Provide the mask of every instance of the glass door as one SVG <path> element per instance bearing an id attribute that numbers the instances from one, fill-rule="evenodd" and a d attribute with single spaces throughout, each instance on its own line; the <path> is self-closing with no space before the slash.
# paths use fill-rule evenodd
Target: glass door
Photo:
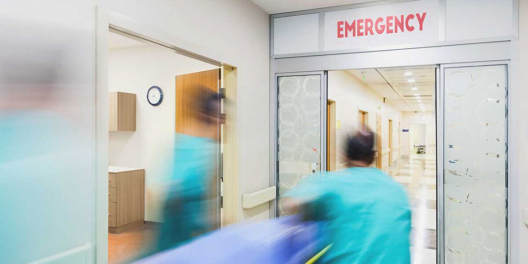
<path id="1" fill-rule="evenodd" d="M 443 237 L 439 245 L 444 251 L 442 262 L 451 264 L 478 263 L 507 263 L 507 148 L 508 64 L 480 65 L 449 66 L 443 67 L 443 90 L 441 94 L 443 101 L 443 120 L 438 121 L 443 124 L 443 170 L 439 171 L 443 176 Z"/>
<path id="2" fill-rule="evenodd" d="M 292 188 L 305 176 L 326 169 L 326 154 L 324 140 L 326 136 L 326 87 L 325 75 L 323 72 L 281 75 L 277 76 L 277 123 L 276 169 L 278 192 L 278 209 L 277 215 L 282 215 L 281 208 L 280 196 Z"/>

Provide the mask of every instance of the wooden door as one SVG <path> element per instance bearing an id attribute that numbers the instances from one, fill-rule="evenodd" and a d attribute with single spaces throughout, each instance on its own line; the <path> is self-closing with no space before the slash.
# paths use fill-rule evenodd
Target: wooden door
<path id="1" fill-rule="evenodd" d="M 376 132 L 377 136 L 376 141 L 376 146 L 377 154 L 376 163 L 376 167 L 381 170 L 383 169 L 382 158 L 383 160 L 382 147 L 382 117 L 379 115 L 377 115 Z"/>
<path id="2" fill-rule="evenodd" d="M 220 72 L 217 68 L 216 70 L 212 70 L 194 73 L 176 76 L 176 117 L 175 128 L 176 132 L 181 133 L 185 131 L 187 127 L 195 127 L 198 121 L 195 115 L 196 106 L 193 101 L 193 100 L 203 88 L 216 92 L 219 92 Z"/>
<path id="3" fill-rule="evenodd" d="M 360 129 L 368 129 L 368 112 L 360 110 L 359 111 L 359 125 Z"/>
<path id="4" fill-rule="evenodd" d="M 193 127 L 197 126 L 199 121 L 196 112 L 197 106 L 194 99 L 199 96 L 199 93 L 208 90 L 219 93 L 221 73 L 219 68 L 212 70 L 181 75 L 176 76 L 176 110 L 175 131 L 178 133 L 183 133 Z M 220 156 L 220 148 L 217 143 L 217 149 L 211 162 L 214 163 L 212 167 L 210 182 L 210 186 L 208 194 L 209 201 L 215 201 L 208 206 L 209 216 L 214 224 L 214 228 L 220 227 Z M 218 143 L 220 143 L 221 135 L 221 124 L 218 122 L 218 129 L 214 137 Z"/>
<path id="5" fill-rule="evenodd" d="M 328 99 L 327 108 L 327 171 L 335 171 L 337 166 L 337 162 L 336 158 L 337 154 L 336 147 L 336 102 Z"/>

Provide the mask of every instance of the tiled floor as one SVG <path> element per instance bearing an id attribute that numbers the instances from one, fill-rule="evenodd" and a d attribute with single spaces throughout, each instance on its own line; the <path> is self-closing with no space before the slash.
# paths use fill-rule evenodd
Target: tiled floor
<path id="1" fill-rule="evenodd" d="M 146 246 L 150 246 L 156 234 L 157 226 L 153 224 L 146 223 L 144 226 L 125 232 L 118 234 L 109 233 L 108 248 L 109 252 L 109 264 L 115 264 L 130 263 L 137 255 L 142 253 Z"/>
<path id="2" fill-rule="evenodd" d="M 400 160 L 398 164 L 390 171 L 392 177 L 406 187 L 412 208 L 411 256 L 413 264 L 436 264 L 436 158 L 434 155 L 416 154 L 407 159 Z"/>

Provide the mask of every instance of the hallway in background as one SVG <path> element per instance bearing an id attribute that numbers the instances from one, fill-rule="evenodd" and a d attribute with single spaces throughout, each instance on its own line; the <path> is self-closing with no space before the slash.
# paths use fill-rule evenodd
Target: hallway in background
<path id="1" fill-rule="evenodd" d="M 408 193 L 412 210 L 411 252 L 412 264 L 436 264 L 436 165 L 436 150 L 429 148 L 427 154 L 411 154 L 409 158 L 401 159 L 398 168 L 391 170 L 390 174 L 394 179 L 405 187 Z"/>

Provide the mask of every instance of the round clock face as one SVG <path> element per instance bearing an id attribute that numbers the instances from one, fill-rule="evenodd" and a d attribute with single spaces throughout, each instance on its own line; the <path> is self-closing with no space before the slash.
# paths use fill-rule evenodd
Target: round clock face
<path id="1" fill-rule="evenodd" d="M 151 87 L 150 87 L 147 93 L 147 99 L 150 104 L 154 106 L 160 105 L 163 99 L 163 93 L 161 89 L 157 86 L 153 86 Z"/>

